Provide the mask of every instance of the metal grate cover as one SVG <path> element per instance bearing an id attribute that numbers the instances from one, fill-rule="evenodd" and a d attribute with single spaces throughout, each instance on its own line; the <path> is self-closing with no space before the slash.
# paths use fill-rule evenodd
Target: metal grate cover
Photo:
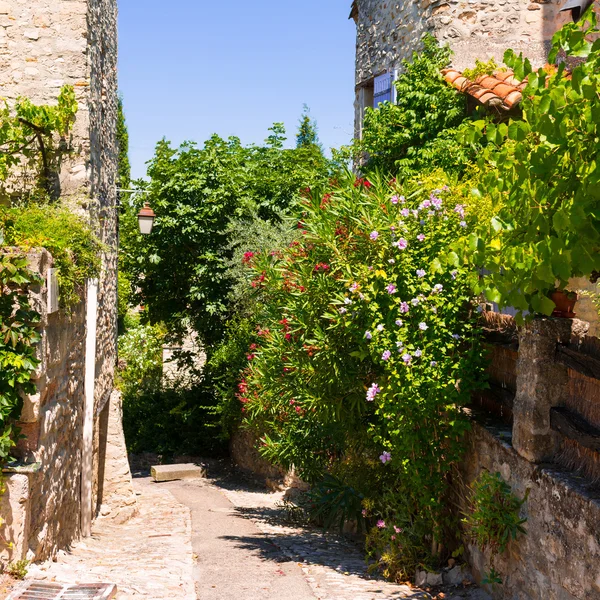
<path id="1" fill-rule="evenodd" d="M 29 581 L 24 584 L 14 591 L 8 596 L 7 600 L 109 600 L 115 597 L 117 592 L 117 587 L 113 584 L 87 584 L 69 585 L 45 583 L 37 581 Z"/>

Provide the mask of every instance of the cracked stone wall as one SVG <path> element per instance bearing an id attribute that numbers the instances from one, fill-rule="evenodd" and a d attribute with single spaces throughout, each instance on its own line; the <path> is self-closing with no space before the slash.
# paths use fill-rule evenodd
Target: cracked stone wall
<path id="1" fill-rule="evenodd" d="M 59 178 L 62 201 L 87 218 L 105 246 L 99 283 L 95 381 L 93 481 L 93 508 L 109 511 L 103 497 L 105 476 L 122 483 L 119 493 L 113 493 L 114 481 L 109 487 L 113 500 L 129 505 L 133 495 L 122 469 L 124 446 L 110 437 L 122 435 L 122 429 L 111 421 L 120 417 L 119 406 L 111 402 L 116 358 L 117 266 L 117 232 L 116 191 L 118 156 L 116 132 L 117 112 L 117 0 L 0 0 L 0 95 L 10 103 L 21 95 L 37 103 L 54 103 L 62 85 L 74 85 L 79 108 L 73 131 L 73 153 L 63 162 Z M 41 472 L 27 475 L 30 481 L 29 498 L 15 504 L 28 507 L 30 518 L 23 521 L 29 529 L 29 555 L 44 559 L 79 535 L 81 462 L 85 350 L 85 301 L 69 316 L 63 313 L 48 316 L 44 333 L 47 344 L 41 352 L 48 369 L 39 375 L 39 414 L 29 421 L 26 414 L 23 419 L 29 436 L 21 447 L 21 458 L 42 462 Z"/>

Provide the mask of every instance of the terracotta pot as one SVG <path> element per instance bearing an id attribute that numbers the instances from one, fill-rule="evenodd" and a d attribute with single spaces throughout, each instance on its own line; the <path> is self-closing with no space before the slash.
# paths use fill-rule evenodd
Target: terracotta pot
<path id="1" fill-rule="evenodd" d="M 556 306 L 552 314 L 553 317 L 571 318 L 571 319 L 575 317 L 573 310 L 578 298 L 577 294 L 574 292 L 569 292 L 562 290 L 555 290 L 550 297 Z"/>

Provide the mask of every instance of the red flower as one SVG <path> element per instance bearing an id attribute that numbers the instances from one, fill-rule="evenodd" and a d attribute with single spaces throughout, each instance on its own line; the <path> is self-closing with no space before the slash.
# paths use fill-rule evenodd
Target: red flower
<path id="1" fill-rule="evenodd" d="M 368 179 L 364 178 L 358 178 L 354 183 L 354 187 L 357 188 L 362 186 L 368 189 L 372 187 L 372 184 Z"/>
<path id="2" fill-rule="evenodd" d="M 326 207 L 329 203 L 332 196 L 332 194 L 328 193 L 324 195 L 322 200 L 320 206 L 321 209 L 325 209 Z"/>
<path id="3" fill-rule="evenodd" d="M 251 260 L 255 255 L 255 253 L 253 252 L 245 252 L 243 256 L 243 263 L 245 264 L 249 264 Z"/>
<path id="4" fill-rule="evenodd" d="M 319 263 L 314 267 L 314 271 L 317 272 L 322 271 L 324 272 L 329 270 L 330 268 L 330 266 L 328 264 L 324 263 Z"/>

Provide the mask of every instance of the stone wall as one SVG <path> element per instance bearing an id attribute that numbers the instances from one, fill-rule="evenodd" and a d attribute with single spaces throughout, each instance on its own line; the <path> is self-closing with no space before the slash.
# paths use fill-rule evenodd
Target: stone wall
<path id="1" fill-rule="evenodd" d="M 462 476 L 456 488 L 462 513 L 468 510 L 469 485 L 484 471 L 500 474 L 519 498 L 529 497 L 523 508 L 528 533 L 509 545 L 508 552 L 492 561 L 489 554 L 467 542 L 467 556 L 477 579 L 481 580 L 492 566 L 501 574 L 503 585 L 490 590 L 496 599 L 567 600 L 600 599 L 600 502 L 598 492 L 600 477 L 600 366 L 598 339 L 590 335 L 589 323 L 576 319 L 536 319 L 517 331 L 509 317 L 484 313 L 484 321 L 493 363 L 489 368 L 491 388 L 474 402 L 474 428 L 466 437 L 465 458 L 460 469 Z"/>
<path id="2" fill-rule="evenodd" d="M 459 70 L 474 66 L 475 59 L 487 60 L 493 57 L 501 65 L 505 49 L 511 48 L 529 57 L 535 67 L 545 64 L 552 35 L 570 18 L 569 13 L 559 13 L 558 9 L 565 2 L 558 0 L 408 0 L 402 2 L 383 0 L 355 0 L 352 15 L 357 25 L 356 60 L 356 83 L 357 87 L 356 106 L 356 132 L 360 130 L 362 111 L 361 87 L 369 84 L 376 75 L 401 68 L 401 60 L 410 58 L 413 52 L 420 49 L 423 33 L 430 32 L 441 42 L 448 44 L 454 52 L 453 66 Z"/>
<path id="3" fill-rule="evenodd" d="M 490 590 L 497 599 L 540 600 L 596 600 L 600 598 L 600 502 L 595 487 L 559 467 L 544 467 L 533 464 L 521 457 L 512 446 L 509 432 L 491 430 L 476 424 L 465 440 L 467 446 L 462 471 L 465 486 L 472 483 L 484 469 L 492 473 L 499 472 L 510 485 L 515 495 L 520 498 L 530 494 L 521 514 L 528 519 L 525 525 L 527 532 L 510 545 L 507 553 L 495 559 L 494 566 L 503 579 L 503 584 Z M 490 556 L 469 543 L 467 550 L 473 572 L 479 582 L 490 570 Z M 465 499 L 469 491 L 463 487 L 461 510 L 467 510 Z"/>
<path id="4" fill-rule="evenodd" d="M 61 87 L 67 84 L 74 86 L 79 107 L 71 142 L 73 152 L 63 161 L 58 177 L 62 202 L 86 218 L 105 246 L 99 283 L 94 395 L 93 510 L 110 511 L 105 492 L 113 499 L 122 518 L 130 506 L 133 495 L 128 472 L 123 472 L 125 455 L 120 418 L 119 400 L 111 399 L 116 358 L 117 262 L 117 94 L 117 0 L 0 0 L 0 94 L 11 103 L 20 95 L 38 103 L 54 103 Z M 39 397 L 27 401 L 23 415 L 24 432 L 28 436 L 20 445 L 20 459 L 41 463 L 38 471 L 9 475 L 9 490 L 16 486 L 14 493 L 7 493 L 8 506 L 22 506 L 25 511 L 23 526 L 28 529 L 22 551 L 36 558 L 46 557 L 79 536 L 82 437 L 86 320 L 84 301 L 69 316 L 62 312 L 44 317 L 44 339 L 40 351 L 43 362 L 38 379 Z M 26 501 L 21 491 L 24 476 L 29 483 Z M 50 258 L 42 253 L 39 269 L 44 270 Z M 16 523 L 21 517 L 5 513 Z M 22 498 L 16 504 L 9 498 Z"/>

